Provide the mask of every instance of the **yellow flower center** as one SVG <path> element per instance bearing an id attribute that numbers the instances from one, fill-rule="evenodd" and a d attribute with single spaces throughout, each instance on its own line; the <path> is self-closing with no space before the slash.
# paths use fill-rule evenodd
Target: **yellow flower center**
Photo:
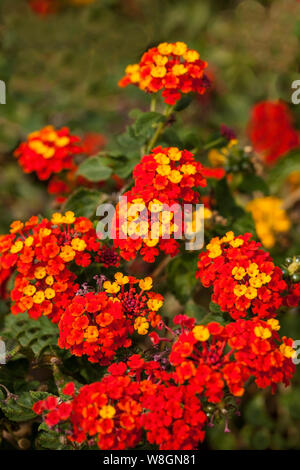
<path id="1" fill-rule="evenodd" d="M 210 336 L 209 329 L 206 327 L 202 325 L 198 325 L 194 327 L 192 331 L 193 331 L 194 336 L 197 341 L 201 341 L 202 342 L 207 341 Z"/>

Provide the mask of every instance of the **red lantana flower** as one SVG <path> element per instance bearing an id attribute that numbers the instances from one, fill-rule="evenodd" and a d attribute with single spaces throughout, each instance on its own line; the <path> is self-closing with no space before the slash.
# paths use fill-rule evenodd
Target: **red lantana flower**
<path id="1" fill-rule="evenodd" d="M 97 362 L 102 365 L 110 365 L 117 351 L 122 347 L 127 348 L 132 344 L 132 335 L 135 331 L 141 335 L 146 335 L 150 327 L 160 326 L 161 317 L 157 312 L 163 304 L 163 296 L 150 291 L 152 284 L 152 278 L 147 278 L 139 280 L 133 277 L 124 276 L 121 272 L 115 274 L 115 280 L 111 282 L 107 280 L 103 283 L 104 292 L 87 292 L 82 295 L 76 295 L 67 308 L 59 323 L 59 337 L 58 346 L 68 349 L 76 356 L 87 355 L 90 362 Z"/>
<path id="2" fill-rule="evenodd" d="M 195 207 L 191 206 L 200 202 L 199 188 L 204 188 L 207 184 L 206 178 L 222 178 L 225 170 L 205 168 L 200 162 L 196 161 L 193 154 L 186 150 L 182 151 L 175 147 L 163 148 L 159 146 L 152 150 L 149 155 L 145 155 L 133 171 L 134 185 L 132 189 L 124 194 L 123 198 L 117 206 L 115 222 L 116 236 L 114 240 L 114 245 L 120 248 L 120 255 L 127 260 L 134 258 L 139 251 L 146 262 L 153 262 L 161 251 L 170 256 L 174 256 L 178 253 L 180 244 L 177 240 L 183 237 L 192 227 L 194 218 L 196 214 Z M 190 226 L 184 223 L 183 216 L 188 209 L 190 213 Z"/>
<path id="3" fill-rule="evenodd" d="M 173 105 L 181 98 L 182 94 L 193 92 L 199 95 L 203 95 L 209 86 L 210 82 L 204 72 L 207 65 L 206 61 L 201 60 L 198 52 L 188 48 L 186 44 L 182 42 L 170 43 L 160 43 L 157 47 L 150 48 L 142 57 L 138 64 L 128 65 L 125 71 L 125 76 L 119 81 L 119 86 L 125 87 L 132 83 L 137 86 L 142 90 L 152 93 L 156 93 L 162 90 L 162 95 L 166 104 Z"/>
<path id="4" fill-rule="evenodd" d="M 205 425 L 207 421 L 207 417 L 202 408 L 201 400 L 195 387 L 187 385 L 179 387 L 171 384 L 161 384 L 156 387 L 150 388 L 143 394 L 143 407 L 148 411 L 142 415 L 142 424 L 146 431 L 147 440 L 150 444 L 154 444 L 158 445 L 160 450 L 195 450 L 204 439 L 205 435 Z"/>
<path id="5" fill-rule="evenodd" d="M 53 428 L 58 424 L 67 426 L 67 436 L 70 441 L 80 444 L 88 440 L 89 444 L 97 443 L 101 450 L 122 450 L 135 447 L 141 439 L 142 431 L 140 417 L 142 410 L 140 384 L 134 382 L 127 376 L 106 376 L 99 382 L 83 386 L 74 397 L 66 402 L 59 401 L 57 397 L 50 397 L 45 400 L 35 403 L 33 409 L 39 415 L 43 414 L 46 424 Z"/>
<path id="6" fill-rule="evenodd" d="M 229 389 L 230 394 L 236 397 L 243 396 L 247 380 L 253 376 L 258 387 L 263 388 L 271 385 L 274 392 L 277 384 L 282 382 L 288 386 L 295 371 L 295 366 L 292 361 L 295 352 L 292 346 L 294 340 L 285 337 L 281 340 L 277 332 L 280 328 L 278 320 L 272 319 L 265 321 L 255 318 L 251 320 L 244 320 L 240 319 L 224 327 L 216 322 L 212 322 L 207 325 L 197 325 L 192 328 L 183 328 L 178 340 L 174 343 L 170 356 L 170 362 L 175 368 L 175 380 L 181 384 L 188 384 L 195 387 L 199 393 L 203 393 L 209 402 L 216 403 L 220 402 Z"/>
<path id="7" fill-rule="evenodd" d="M 29 134 L 26 142 L 21 143 L 14 153 L 24 171 L 27 173 L 35 172 L 40 180 L 46 180 L 54 173 L 58 173 L 64 170 L 68 170 L 72 169 L 74 165 L 73 158 L 82 151 L 80 144 L 80 138 L 74 135 L 71 135 L 67 126 L 56 131 L 53 126 L 47 126 L 39 131 Z"/>
<path id="8" fill-rule="evenodd" d="M 129 336 L 133 331 L 133 326 L 125 316 L 120 302 L 114 302 L 104 292 L 96 293 L 90 292 L 84 295 L 79 295 L 75 296 L 70 304 L 67 308 L 59 323 L 59 338 L 58 345 L 62 348 L 69 349 L 71 353 L 77 356 L 87 355 L 90 362 L 97 362 L 102 365 L 106 365 L 110 364 L 117 350 L 122 347 L 128 347 L 132 344 Z"/>
<path id="9" fill-rule="evenodd" d="M 45 219 L 39 221 L 38 217 L 33 217 L 25 223 L 16 221 L 11 224 L 10 234 L 3 236 L 0 241 L 0 279 L 3 272 L 4 280 L 8 272 L 17 274 L 10 295 L 13 304 L 11 310 L 14 315 L 27 311 L 29 316 L 35 319 L 45 314 L 54 322 L 58 322 L 61 315 L 80 286 L 76 283 L 77 278 L 70 266 L 87 267 L 93 262 L 101 262 L 101 244 L 90 220 L 84 217 L 76 218 L 73 212 L 69 211 L 64 214 L 54 213 L 51 220 Z"/>
<path id="10" fill-rule="evenodd" d="M 200 253 L 196 277 L 200 279 L 204 287 L 213 287 L 212 301 L 219 305 L 223 312 L 228 312 L 233 319 L 244 317 L 249 313 L 264 319 L 274 317 L 278 309 L 283 303 L 282 295 L 287 287 L 282 277 L 282 272 L 280 268 L 275 266 L 270 255 L 261 248 L 261 244 L 251 239 L 251 233 L 235 237 L 233 232 L 228 232 L 223 238 L 213 238 L 207 246 L 207 250 Z"/>

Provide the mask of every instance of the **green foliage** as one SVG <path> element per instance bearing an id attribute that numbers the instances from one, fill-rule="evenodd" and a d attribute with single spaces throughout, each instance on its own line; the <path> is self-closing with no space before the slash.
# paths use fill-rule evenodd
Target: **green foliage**
<path id="1" fill-rule="evenodd" d="M 269 188 L 267 184 L 264 179 L 256 174 L 252 173 L 244 173 L 243 176 L 241 183 L 238 185 L 238 189 L 242 192 L 246 193 L 247 194 L 259 191 L 260 192 L 264 195 L 269 195 Z"/>
<path id="2" fill-rule="evenodd" d="M 236 219 L 244 214 L 244 210 L 237 204 L 225 178 L 222 179 L 215 184 L 215 195 L 217 203 L 217 207 L 219 212 L 222 216 L 227 217 L 231 219 Z"/>
<path id="3" fill-rule="evenodd" d="M 87 159 L 80 165 L 77 171 L 78 175 L 82 176 L 88 180 L 94 182 L 105 181 L 110 177 L 112 173 L 112 169 L 105 165 L 108 161 L 99 156 L 95 156 Z"/>
<path id="4" fill-rule="evenodd" d="M 64 212 L 69 210 L 74 212 L 77 217 L 83 216 L 89 218 L 95 215 L 96 209 L 99 204 L 101 200 L 101 192 L 84 188 L 79 188 L 71 194 L 65 203 L 63 208 Z"/>
<path id="5" fill-rule="evenodd" d="M 36 417 L 36 415 L 31 408 L 36 400 L 35 396 L 32 396 L 31 393 L 23 392 L 17 396 L 9 396 L 5 398 L 3 391 L 0 391 L 0 409 L 9 420 L 15 422 L 21 422 L 25 421 L 30 420 Z"/>
<path id="6" fill-rule="evenodd" d="M 127 178 L 132 172 L 134 168 L 139 161 L 142 147 L 146 152 L 146 147 L 159 125 L 163 123 L 166 119 L 166 117 L 159 113 L 150 111 L 144 113 L 139 110 L 133 110 L 129 115 L 135 120 L 133 124 L 127 127 L 125 132 L 117 137 L 115 145 L 108 152 L 111 158 L 114 159 L 113 167 L 117 175 L 122 178 Z"/>
<path id="7" fill-rule="evenodd" d="M 203 322 L 203 318 L 207 316 L 208 314 L 207 310 L 201 305 L 197 304 L 193 299 L 189 299 L 186 304 L 185 307 L 185 314 L 191 317 L 196 318 L 198 322 L 199 321 Z"/>
<path id="8" fill-rule="evenodd" d="M 245 233 L 249 233 L 253 234 L 253 237 L 255 240 L 256 236 L 256 230 L 252 215 L 251 213 L 244 213 L 244 215 L 243 215 L 234 221 L 232 225 L 232 229 L 236 235 L 245 234 Z"/>
<path id="9" fill-rule="evenodd" d="M 155 112 L 145 112 L 140 114 L 137 118 L 133 126 L 134 131 L 137 138 L 144 139 L 144 142 L 151 137 L 155 129 L 159 123 L 164 121 L 164 117 L 162 114 Z"/>
<path id="10" fill-rule="evenodd" d="M 179 112 L 184 110 L 189 106 L 192 101 L 192 95 L 190 94 L 182 97 L 175 106 L 174 109 L 175 112 Z"/>
<path id="11" fill-rule="evenodd" d="M 70 442 L 66 440 L 67 439 L 57 432 L 53 430 L 49 430 L 49 429 L 43 422 L 39 427 L 39 434 L 35 442 L 36 448 L 41 450 L 45 449 L 54 450 L 74 450 L 74 448 Z"/>
<path id="12" fill-rule="evenodd" d="M 181 256 L 176 258 L 170 262 L 167 268 L 168 282 L 168 286 L 171 291 L 180 302 L 184 304 L 192 297 L 192 293 L 197 281 L 194 274 L 196 270 L 197 256 L 193 255 L 187 255 L 185 256 Z"/>
<path id="13" fill-rule="evenodd" d="M 55 208 L 45 189 L 47 183 L 38 181 L 34 174 L 25 175 L 13 159 L 12 151 L 27 134 L 47 124 L 68 125 L 73 132 L 82 135 L 89 130 L 116 137 L 110 140 L 106 151 L 89 158 L 79 165 L 77 173 L 92 183 L 104 182 L 100 190 L 79 188 L 69 196 L 62 209 L 75 211 L 76 216 L 94 218 L 97 206 L 111 196 L 110 177 L 115 174 L 126 180 L 125 188 L 130 189 L 132 170 L 152 145 L 175 146 L 193 151 L 200 162 L 209 165 L 207 151 L 228 144 L 218 131 L 220 123 L 227 123 L 243 140 L 251 106 L 269 95 L 290 101 L 290 86 L 299 62 L 299 51 L 300 23 L 295 12 L 295 0 L 261 0 L 240 2 L 179 0 L 151 1 L 100 0 L 86 8 L 68 9 L 62 14 L 41 19 L 30 11 L 26 1 L 21 2 L 17 10 L 12 0 L 1 0 L 1 25 L 3 36 L 0 51 L 0 75 L 7 82 L 8 96 L 7 105 L 1 107 L 0 146 L 0 195 L 2 199 L 1 232 L 6 233 L 13 218 L 25 220 L 33 214 L 49 215 Z M 72 445 L 44 424 L 37 425 L 40 419 L 32 411 L 33 403 L 48 396 L 52 392 L 64 399 L 63 386 L 72 379 L 77 387 L 101 379 L 108 369 L 63 352 L 57 346 L 58 330 L 45 316 L 33 321 L 25 315 L 13 316 L 1 301 L 0 310 L 0 333 L 7 345 L 8 363 L 0 367 L 0 433 L 24 421 L 34 422 L 30 438 L 32 447 L 39 449 L 75 449 Z M 152 99 L 150 111 L 134 110 L 130 112 L 130 124 L 125 128 L 131 103 L 144 110 L 149 109 L 150 97 L 133 86 L 125 91 L 115 86 L 128 62 L 135 63 L 148 46 L 164 40 L 175 41 L 179 38 L 200 52 L 202 58 L 212 64 L 214 86 L 209 93 L 189 106 L 192 96 L 185 95 L 173 109 L 167 108 L 164 112 L 161 100 Z M 300 449 L 300 411 L 298 403 L 300 380 L 298 371 L 291 389 L 278 391 L 275 395 L 258 392 L 252 382 L 241 402 L 242 416 L 230 416 L 230 433 L 224 433 L 224 421 L 208 429 L 207 448 L 219 449 Z M 226 220 L 206 228 L 206 239 L 232 229 L 236 235 L 250 232 L 255 236 L 253 217 L 243 209 L 248 200 L 259 195 L 287 195 L 282 189 L 286 179 L 292 171 L 300 171 L 299 149 L 287 154 L 261 177 L 257 175 L 239 146 L 226 168 L 232 178 L 209 182 L 208 188 L 200 192 L 212 197 L 213 209 Z M 195 276 L 198 253 L 185 253 L 173 258 L 156 282 L 157 290 L 167 297 L 171 292 L 172 306 L 164 312 L 170 320 L 178 312 L 187 314 L 203 324 L 215 321 L 226 324 L 229 316 L 210 300 L 210 291 L 201 287 Z M 294 255 L 299 246 L 299 232 L 295 224 L 279 248 L 272 251 L 276 261 L 287 253 Z M 295 311 L 281 314 L 281 335 L 299 337 L 299 314 Z M 79 271 L 80 282 L 97 273 L 99 265 Z M 137 276 L 148 275 L 149 268 L 140 263 Z M 299 127 L 300 107 L 293 107 L 293 112 Z M 13 275 L 7 285 L 9 291 L 14 281 Z M 131 262 L 125 269 L 135 269 Z M 263 50 L 256 46 L 265 43 Z"/>
<path id="14" fill-rule="evenodd" d="M 12 338 L 18 341 L 21 347 L 26 350 L 31 352 L 36 358 L 46 353 L 57 351 L 58 330 L 57 326 L 50 322 L 48 318 L 42 317 L 36 320 L 30 319 L 26 314 L 15 316 L 11 314 L 6 316 L 4 323 L 4 329 L 1 335 L 5 338 Z"/>
<path id="15" fill-rule="evenodd" d="M 268 180 L 271 188 L 274 193 L 279 190 L 283 183 L 290 174 L 295 171 L 300 171 L 300 154 L 299 150 L 295 150 L 286 155 L 280 159 L 270 171 L 268 175 Z"/>

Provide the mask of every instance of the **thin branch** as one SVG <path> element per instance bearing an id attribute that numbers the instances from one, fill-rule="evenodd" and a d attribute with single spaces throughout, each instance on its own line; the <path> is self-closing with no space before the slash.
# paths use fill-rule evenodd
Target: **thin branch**
<path id="1" fill-rule="evenodd" d="M 155 279 L 161 274 L 167 265 L 168 265 L 172 258 L 169 255 L 163 259 L 159 264 L 156 269 L 155 269 L 151 275 L 152 278 Z"/>

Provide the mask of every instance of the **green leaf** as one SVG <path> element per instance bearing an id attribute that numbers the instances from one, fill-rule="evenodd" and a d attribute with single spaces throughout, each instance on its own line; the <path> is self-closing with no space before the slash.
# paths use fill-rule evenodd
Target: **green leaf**
<path id="1" fill-rule="evenodd" d="M 177 103 L 174 109 L 175 112 L 179 112 L 187 108 L 191 102 L 193 98 L 191 94 L 186 94 L 188 95 L 183 96 Z"/>
<path id="2" fill-rule="evenodd" d="M 196 319 L 196 320 L 201 321 L 207 314 L 207 310 L 202 306 L 196 303 L 194 300 L 191 299 L 186 303 L 185 308 L 185 314 Z"/>
<path id="3" fill-rule="evenodd" d="M 70 210 L 74 212 L 77 217 L 83 216 L 88 218 L 92 217 L 95 213 L 96 209 L 100 202 L 101 194 L 99 191 L 91 190 L 84 188 L 80 188 L 73 192 L 67 200 L 64 205 L 63 210 L 66 211 Z"/>
<path id="4" fill-rule="evenodd" d="M 124 179 L 128 177 L 132 173 L 135 166 L 139 163 L 139 159 L 138 158 L 134 158 L 136 159 L 129 160 L 122 162 L 120 160 L 120 164 L 116 166 L 116 168 L 115 172 L 119 177 Z"/>
<path id="5" fill-rule="evenodd" d="M 168 279 L 168 284 L 170 289 L 176 298 L 183 304 L 185 304 L 192 297 L 192 293 L 197 282 L 198 282 L 195 277 L 195 273 L 197 264 L 197 256 L 191 254 L 176 258 L 170 262 L 167 267 Z"/>
<path id="6" fill-rule="evenodd" d="M 183 148 L 187 149 L 188 147 L 183 143 L 179 137 L 177 132 L 171 127 L 167 127 L 169 128 L 165 129 L 162 138 L 161 145 L 164 146 L 174 146 L 179 148 Z"/>
<path id="7" fill-rule="evenodd" d="M 210 302 L 209 307 L 210 312 L 212 312 L 205 316 L 204 321 L 200 323 L 206 324 L 210 322 L 217 322 L 221 324 L 221 325 L 225 325 L 229 321 L 224 317 L 228 316 L 222 312 L 220 306 L 214 302 Z"/>
<path id="8" fill-rule="evenodd" d="M 255 239 L 256 238 L 257 240 L 255 224 L 251 213 L 245 213 L 243 216 L 235 220 L 232 225 L 232 229 L 237 237 L 237 235 L 243 235 L 246 233 L 252 233 Z"/>
<path id="9" fill-rule="evenodd" d="M 112 169 L 105 165 L 105 161 L 102 157 L 97 156 L 91 157 L 87 159 L 82 163 L 78 166 L 77 174 L 84 177 L 88 180 L 94 182 L 105 181 L 110 177 L 112 173 Z"/>
<path id="10" fill-rule="evenodd" d="M 119 169 L 116 165 L 115 172 L 122 177 L 127 177 L 131 172 L 133 167 L 133 163 L 140 159 L 140 155 L 141 147 L 144 146 L 153 134 L 158 123 L 164 120 L 166 118 L 162 114 L 155 112 L 149 112 L 143 113 L 139 110 L 135 110 L 129 115 L 136 120 L 132 125 L 127 127 L 125 132 L 117 137 L 115 144 L 108 152 L 111 158 L 123 158 Z M 127 166 L 126 170 L 122 171 L 122 167 L 128 163 L 126 162 L 130 162 L 130 171 Z"/>
<path id="11" fill-rule="evenodd" d="M 232 218 L 237 218 L 243 216 L 245 212 L 241 207 L 237 205 L 229 187 L 226 178 L 224 178 L 217 182 L 215 186 L 215 195 L 217 202 L 217 207 L 220 214 L 225 217 Z"/>
<path id="12" fill-rule="evenodd" d="M 132 127 L 128 127 L 124 133 L 117 137 L 116 141 L 117 145 L 117 149 L 115 151 L 113 148 L 113 152 L 118 154 L 119 156 L 123 156 L 129 159 L 139 156 L 140 152 L 141 144 L 142 146 L 146 139 L 138 139 Z"/>
<path id="13" fill-rule="evenodd" d="M 243 175 L 243 178 L 241 182 L 238 187 L 240 191 L 244 192 L 248 194 L 253 192 L 258 191 L 262 192 L 265 196 L 269 194 L 269 189 L 267 184 L 264 179 L 257 175 L 252 173 L 248 173 Z"/>
<path id="14" fill-rule="evenodd" d="M 150 137 L 153 133 L 155 125 L 161 122 L 165 119 L 163 115 L 159 113 L 155 112 L 147 112 L 139 116 L 134 125 L 134 128 L 137 136 Z"/>
<path id="15" fill-rule="evenodd" d="M 5 400 L 0 400 L 0 408 L 7 418 L 12 421 L 19 422 L 26 421 L 32 419 L 37 415 L 32 411 L 32 407 L 35 401 L 31 396 L 29 392 L 24 392 L 16 397 L 12 397 Z"/>
<path id="16" fill-rule="evenodd" d="M 141 109 L 137 108 L 133 108 L 135 109 L 130 110 L 128 114 L 131 119 L 136 120 L 143 114 L 143 110 L 142 112 Z"/>
<path id="17" fill-rule="evenodd" d="M 36 357 L 40 356 L 42 354 L 59 350 L 57 345 L 58 335 L 58 327 L 51 322 L 47 317 L 41 317 L 36 320 L 30 319 L 27 314 L 13 315 L 11 314 L 6 316 L 4 323 L 4 331 L 1 333 L 4 338 L 13 338 L 24 348 L 31 350 Z"/>
<path id="18" fill-rule="evenodd" d="M 47 428 L 47 430 L 40 432 L 35 442 L 37 448 L 55 450 L 74 450 L 74 448 L 70 442 L 66 439 L 64 435 L 56 432 Z"/>
<path id="19" fill-rule="evenodd" d="M 292 172 L 296 171 L 300 171 L 300 153 L 299 148 L 282 157 L 277 163 L 270 171 L 268 175 L 268 181 L 271 188 L 272 192 L 278 191 L 285 180 Z"/>
<path id="20" fill-rule="evenodd" d="M 200 324 L 205 325 L 206 325 L 211 322 L 216 322 L 224 326 L 229 322 L 227 321 L 225 321 L 224 317 L 220 315 L 213 313 L 209 313 L 211 314 L 207 314 L 202 320 L 201 318 Z"/>
<path id="21" fill-rule="evenodd" d="M 76 389 L 78 389 L 83 386 L 82 385 L 82 384 L 73 378 L 63 373 L 57 365 L 53 365 L 53 375 L 58 392 L 60 397 L 65 400 L 65 399 L 69 399 L 69 396 L 68 396 L 63 393 L 63 389 L 67 383 L 72 382 L 75 384 Z"/>
<path id="22" fill-rule="evenodd" d="M 52 394 L 44 391 L 29 391 L 31 397 L 34 403 L 38 401 L 46 399 L 48 396 L 52 396 Z"/>
<path id="23" fill-rule="evenodd" d="M 221 313 L 221 309 L 219 305 L 213 302 L 210 302 L 209 306 L 209 310 L 213 313 Z"/>

